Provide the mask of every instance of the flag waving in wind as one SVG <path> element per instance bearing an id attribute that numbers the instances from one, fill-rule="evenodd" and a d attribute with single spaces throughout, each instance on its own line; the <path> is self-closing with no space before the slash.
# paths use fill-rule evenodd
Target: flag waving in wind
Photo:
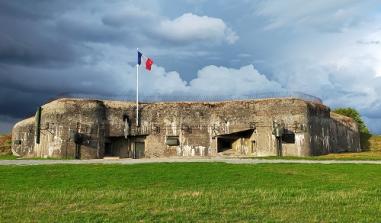
<path id="1" fill-rule="evenodd" d="M 152 64 L 153 66 L 153 60 L 150 58 L 145 57 L 140 51 L 136 51 L 138 52 L 138 65 L 141 65 L 141 61 L 142 57 L 146 59 L 146 69 L 150 71 L 151 69 Z"/>
<path id="2" fill-rule="evenodd" d="M 146 57 L 140 52 L 138 48 L 137 47 L 138 59 L 136 67 L 136 125 L 138 128 L 139 124 L 139 66 L 140 66 L 142 61 L 142 57 L 146 60 L 145 64 L 148 71 L 151 71 L 151 68 L 153 64 L 153 60 L 150 58 Z"/>

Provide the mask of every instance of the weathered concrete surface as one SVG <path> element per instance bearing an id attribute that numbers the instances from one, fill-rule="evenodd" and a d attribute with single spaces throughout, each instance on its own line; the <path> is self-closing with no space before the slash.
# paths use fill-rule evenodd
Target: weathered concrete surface
<path id="1" fill-rule="evenodd" d="M 101 158 L 108 156 L 146 158 L 165 157 L 210 157 L 227 155 L 242 156 L 273 156 L 278 154 L 288 156 L 306 156 L 323 154 L 338 151 L 358 151 L 360 147 L 357 126 L 352 119 L 329 113 L 330 109 L 323 105 L 292 98 L 270 99 L 217 102 L 186 102 L 142 103 L 140 107 L 140 126 L 136 126 L 136 108 L 133 102 L 104 101 L 98 100 L 70 99 L 60 99 L 42 106 L 41 127 L 41 144 L 34 143 L 34 117 L 17 123 L 13 129 L 13 140 L 22 144 L 13 144 L 12 149 L 15 155 L 27 157 L 44 157 L 71 158 L 75 156 L 76 146 L 80 151 L 81 159 Z M 74 142 L 75 134 L 80 135 L 82 140 L 80 144 Z M 282 129 L 283 133 L 277 136 L 276 129 Z M 171 140 L 178 143 L 170 144 Z"/>
<path id="2" fill-rule="evenodd" d="M 357 123 L 350 118 L 342 115 L 331 112 L 325 106 L 323 107 L 318 104 L 310 104 L 309 107 L 308 117 L 310 128 L 311 151 L 311 155 L 321 155 L 330 153 L 345 152 L 356 152 L 360 151 L 360 140 Z"/>
<path id="3" fill-rule="evenodd" d="M 79 160 L 0 160 L 0 165 L 45 165 L 68 164 L 110 164 L 131 165 L 135 164 L 158 163 L 213 163 L 217 162 L 233 164 L 275 164 L 279 163 L 300 164 L 373 164 L 380 165 L 381 161 L 364 161 L 348 160 L 344 161 L 336 160 L 291 160 L 273 159 L 275 160 L 267 159 L 243 159 L 221 158 L 152 158 L 148 159 L 121 159 L 115 160 L 101 159 Z"/>

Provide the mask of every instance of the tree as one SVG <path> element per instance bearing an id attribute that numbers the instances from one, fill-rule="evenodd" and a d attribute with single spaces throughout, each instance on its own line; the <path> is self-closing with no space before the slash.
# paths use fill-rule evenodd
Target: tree
<path id="1" fill-rule="evenodd" d="M 366 125 L 362 119 L 359 113 L 356 109 L 347 107 L 349 108 L 338 108 L 333 110 L 333 112 L 349 117 L 356 121 L 358 125 L 360 134 L 361 133 L 365 133 L 368 134 L 370 133 Z"/>
<path id="2" fill-rule="evenodd" d="M 349 108 L 337 108 L 333 110 L 333 112 L 352 118 L 353 120 L 357 122 L 359 130 L 360 136 L 361 146 L 363 150 L 369 149 L 369 143 L 368 141 L 371 136 L 370 132 L 365 123 L 362 119 L 359 113 L 356 109 L 348 107 Z"/>

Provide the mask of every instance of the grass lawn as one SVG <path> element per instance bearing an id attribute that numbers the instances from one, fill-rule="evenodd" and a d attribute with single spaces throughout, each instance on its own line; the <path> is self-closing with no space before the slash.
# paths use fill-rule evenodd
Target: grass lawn
<path id="1" fill-rule="evenodd" d="M 17 157 L 11 154 L 2 154 L 4 155 L 0 155 L 0 160 L 13 160 L 17 159 Z"/>
<path id="2" fill-rule="evenodd" d="M 381 151 L 363 151 L 365 152 L 351 153 L 334 153 L 321 156 L 317 156 L 316 159 L 325 160 L 381 160 Z"/>
<path id="3" fill-rule="evenodd" d="M 352 152 L 338 153 L 333 153 L 325 155 L 315 156 L 306 157 L 286 156 L 278 157 L 280 156 L 259 157 L 253 157 L 247 158 L 243 157 L 243 159 L 270 159 L 301 160 L 381 160 L 381 151 L 365 151 L 363 152 L 356 152 L 350 153 Z"/>
<path id="4" fill-rule="evenodd" d="M 249 221 L 268 222 L 377 222 L 381 217 L 381 165 L 371 165 L 337 164 L 332 165 L 312 164 L 278 164 L 240 165 L 217 163 L 179 163 L 167 164 L 112 165 L 50 165 L 28 166 L 0 166 L 0 222 L 156 222 L 194 222 L 198 221 L 221 222 L 245 222 Z"/>

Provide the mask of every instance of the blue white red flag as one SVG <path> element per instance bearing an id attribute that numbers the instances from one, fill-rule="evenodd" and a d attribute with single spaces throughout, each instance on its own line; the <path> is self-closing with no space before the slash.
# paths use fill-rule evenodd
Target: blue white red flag
<path id="1" fill-rule="evenodd" d="M 150 71 L 153 64 L 153 60 L 151 58 L 145 57 L 140 51 L 136 51 L 138 52 L 138 63 L 139 67 L 141 64 L 141 60 L 143 56 L 146 60 L 145 65 L 146 69 Z"/>

